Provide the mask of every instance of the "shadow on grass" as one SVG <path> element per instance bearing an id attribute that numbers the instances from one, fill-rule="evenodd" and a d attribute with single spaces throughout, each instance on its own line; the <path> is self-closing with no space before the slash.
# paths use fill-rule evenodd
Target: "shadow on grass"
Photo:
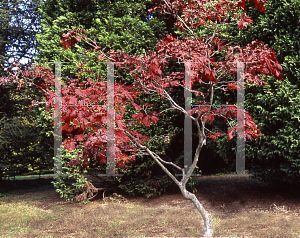
<path id="1" fill-rule="evenodd" d="M 32 180 L 33 179 L 23 180 L 4 180 L 0 181 L 0 197 L 12 194 L 22 194 L 28 192 L 38 191 L 42 191 L 51 189 L 55 189 L 52 183 L 50 183 L 54 180 L 51 178 L 47 179 L 41 178 L 40 179 L 36 179 Z"/>

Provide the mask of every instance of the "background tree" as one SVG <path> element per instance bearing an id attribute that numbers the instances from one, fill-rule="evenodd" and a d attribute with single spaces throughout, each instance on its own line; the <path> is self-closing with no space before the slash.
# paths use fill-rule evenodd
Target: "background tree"
<path id="1" fill-rule="evenodd" d="M 29 113 L 31 101 L 38 98 L 41 93 L 31 88 L 30 85 L 24 85 L 26 89 L 21 92 L 16 91 L 17 85 L 13 84 L 1 84 L 0 89 L 0 111 L 1 123 L 0 134 L 1 138 L 0 143 L 0 169 L 9 168 L 10 172 L 9 175 L 19 175 L 28 173 L 28 169 L 46 169 L 54 167 L 49 162 L 49 155 L 53 154 L 47 145 L 52 142 L 50 138 L 45 135 L 47 126 L 46 121 L 51 118 L 45 119 L 39 110 L 35 108 Z M 33 57 L 35 50 L 36 40 L 35 36 L 40 27 L 38 10 L 40 2 L 35 0 L 29 1 L 13 1 L 7 0 L 0 3 L 0 64 L 4 67 L 0 67 L 0 77 L 8 76 L 10 71 L 13 75 L 17 69 L 22 69 L 32 64 Z M 20 61 L 22 63 L 10 63 L 13 59 L 16 62 Z M 0 178 L 3 175 L 1 170 Z"/>
<path id="2" fill-rule="evenodd" d="M 277 82 L 272 79 L 268 79 L 269 86 L 265 88 L 255 87 L 255 86 L 248 88 L 249 92 L 247 96 L 247 103 L 248 107 L 251 112 L 259 122 L 259 126 L 263 134 L 258 140 L 249 142 L 246 148 L 248 166 L 251 172 L 267 186 L 285 186 L 290 185 L 294 189 L 300 186 L 300 175 L 299 140 L 300 140 L 299 133 L 300 124 L 299 102 L 300 98 L 298 89 L 286 79 L 281 82 Z"/>
<path id="3" fill-rule="evenodd" d="M 299 1 L 295 0 L 288 1 L 272 0 L 266 4 L 266 10 L 264 14 L 258 14 L 253 3 L 246 3 L 247 12 L 253 20 L 253 24 L 242 30 L 238 30 L 233 26 L 229 25 L 225 26 L 220 34 L 223 38 L 229 41 L 239 42 L 242 45 L 246 45 L 254 40 L 259 40 L 267 44 L 276 51 L 276 56 L 283 68 L 283 73 L 285 78 L 284 82 L 274 82 L 274 79 L 268 77 L 271 87 L 250 87 L 245 90 L 246 99 L 245 104 L 247 110 L 252 113 L 254 119 L 260 122 L 259 125 L 263 134 L 259 140 L 247 142 L 246 153 L 246 169 L 257 178 L 269 186 L 277 186 L 280 184 L 296 186 L 299 182 L 299 172 L 300 162 L 298 156 L 293 152 L 299 148 L 298 120 L 297 122 L 298 112 L 293 110 L 298 107 L 298 97 L 297 97 L 299 86 L 299 24 L 293 24 L 299 21 L 300 12 Z M 227 141 L 223 139 L 209 142 L 206 149 L 214 149 L 214 155 L 208 152 L 206 167 L 212 162 L 219 163 L 221 167 L 227 164 L 227 171 L 232 171 L 235 167 L 235 153 L 236 147 L 235 143 Z M 236 98 L 227 92 L 226 102 Z M 212 171 L 221 172 L 223 171 L 220 169 Z M 284 98 L 282 94 L 283 90 L 285 93 Z M 283 140 L 285 146 L 282 147 Z"/>
<path id="4" fill-rule="evenodd" d="M 241 34 L 241 38 L 249 37 L 250 40 L 256 33 L 257 39 L 265 42 L 277 52 L 277 57 L 282 66 L 285 77 L 284 83 L 276 82 L 269 78 L 270 87 L 264 89 L 255 87 L 249 88 L 246 92 L 246 101 L 249 111 L 256 112 L 254 118 L 260 121 L 260 125 L 263 135 L 258 141 L 249 143 L 246 152 L 248 157 L 249 170 L 259 179 L 269 186 L 290 185 L 299 187 L 300 183 L 300 160 L 298 155 L 300 136 L 298 132 L 299 128 L 299 110 L 297 109 L 299 104 L 299 80 L 300 72 L 299 39 L 300 29 L 299 24 L 293 24 L 300 21 L 300 8 L 298 0 L 284 1 L 272 1 L 269 2 L 265 15 L 255 17 L 257 24 Z M 256 104 L 252 104 L 254 96 L 256 99 Z M 258 148 L 254 152 L 253 148 Z"/>
<path id="5" fill-rule="evenodd" d="M 29 61 L 32 61 L 33 56 L 36 43 L 36 33 L 39 29 L 39 17 L 37 12 L 39 7 L 39 1 L 37 0 L 26 1 L 20 0 L 5 0 L 0 3 L 0 60 L 1 64 L 7 64 L 9 58 L 13 57 L 15 61 L 19 61 L 25 58 Z M 1 73 L 3 73 L 3 68 L 1 68 Z"/>

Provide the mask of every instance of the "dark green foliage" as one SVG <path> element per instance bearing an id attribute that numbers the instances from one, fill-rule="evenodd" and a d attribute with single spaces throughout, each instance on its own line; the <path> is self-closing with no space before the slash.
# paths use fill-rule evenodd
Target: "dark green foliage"
<path id="1" fill-rule="evenodd" d="M 268 44 L 270 48 L 274 49 L 279 61 L 282 65 L 285 80 L 282 82 L 276 82 L 272 79 L 267 80 L 271 86 L 267 88 L 252 86 L 245 91 L 246 95 L 245 108 L 252 115 L 263 135 L 255 141 L 247 142 L 246 153 L 246 169 L 255 174 L 255 176 L 267 184 L 285 182 L 296 184 L 299 183 L 299 157 L 297 153 L 297 149 L 299 145 L 299 122 L 296 118 L 299 113 L 298 107 L 299 101 L 298 93 L 300 72 L 299 47 L 300 27 L 299 29 L 300 15 L 300 4 L 299 0 L 269 0 L 266 8 L 266 12 L 263 14 L 256 11 L 253 4 L 247 3 L 247 14 L 253 18 L 253 24 L 246 29 L 240 30 L 235 26 L 226 26 L 220 34 L 220 38 L 228 40 L 228 42 L 236 42 L 243 46 L 254 40 L 259 40 Z M 235 168 L 235 156 L 236 146 L 235 141 L 228 142 L 226 136 L 216 141 L 210 141 L 201 154 L 201 159 L 207 153 L 207 161 L 211 161 L 207 166 L 211 165 L 214 172 L 219 170 L 215 167 L 217 163 L 212 161 L 220 160 L 228 163 L 223 172 L 229 172 Z M 228 95 L 229 105 L 236 100 L 236 95 Z M 295 114 L 295 118 L 290 116 Z M 203 168 L 204 173 L 207 171 Z"/>
<path id="2" fill-rule="evenodd" d="M 124 171 L 124 175 L 118 179 L 120 182 L 119 188 L 127 193 L 132 196 L 143 195 L 148 198 L 160 195 L 165 192 L 168 187 L 172 182 L 169 180 L 167 175 L 163 172 L 161 168 L 158 167 L 156 163 L 145 156 L 146 157 L 139 158 L 135 161 L 128 163 L 128 169 L 121 169 L 120 172 L 122 175 Z"/>
<path id="3" fill-rule="evenodd" d="M 226 133 L 225 136 L 221 137 L 217 140 L 207 140 L 207 145 L 203 147 L 198 164 L 198 167 L 203 171 L 203 175 L 208 175 L 220 173 L 236 173 L 236 141 L 235 139 L 228 141 Z M 217 131 L 217 127 L 216 128 Z"/>
<path id="4" fill-rule="evenodd" d="M 131 195 L 143 194 L 147 197 L 151 197 L 159 195 L 165 191 L 173 183 L 155 161 L 149 158 L 149 156 L 142 155 L 137 157 L 134 161 L 129 162 L 127 170 L 126 168 L 120 169 L 120 173 L 125 175 L 118 179 L 121 183 L 119 187 L 123 190 Z M 142 124 L 140 125 L 135 122 L 129 126 L 131 130 L 139 130 L 139 132 L 151 138 L 147 145 L 150 150 L 157 151 L 158 155 L 165 159 L 169 155 L 165 152 L 170 149 L 169 141 L 172 141 L 177 131 L 171 121 L 172 111 L 167 111 L 162 114 L 161 118 L 157 124 L 151 124 L 150 128 L 146 127 Z M 146 103 L 150 103 L 155 106 L 147 108 L 147 113 L 163 111 L 168 108 L 169 104 L 167 99 L 162 99 L 157 95 L 151 95 L 141 98 L 136 102 L 140 105 L 146 105 Z M 133 106 L 128 103 L 129 109 L 126 113 L 124 122 L 132 121 L 131 116 L 135 111 Z"/>
<path id="5" fill-rule="evenodd" d="M 299 152 L 300 136 L 299 132 L 300 124 L 300 97 L 299 90 L 287 80 L 281 82 L 277 82 L 272 79 L 268 79 L 269 87 L 263 88 L 254 86 L 250 87 L 246 95 L 246 100 L 250 113 L 254 116 L 263 135 L 255 141 L 247 143 L 246 153 L 247 159 L 246 165 L 253 174 L 267 184 L 278 184 L 287 183 L 300 185 L 300 161 Z"/>
<path id="6" fill-rule="evenodd" d="M 54 142 L 46 134 L 49 130 L 49 114 L 47 118 L 44 112 L 39 111 L 36 107 L 29 112 L 31 100 L 38 99 L 40 93 L 36 90 L 27 85 L 20 91 L 16 90 L 16 85 L 12 84 L 0 85 L 0 117 L 1 121 L 0 134 L 0 169 L 7 168 L 5 174 L 1 170 L 0 177 L 28 174 L 32 169 L 36 170 L 41 169 L 49 169 L 53 167 L 53 161 L 51 161 L 54 152 L 48 146 Z M 39 28 L 39 16 L 37 12 L 39 5 L 39 1 L 32 0 L 28 1 L 13 1 L 7 0 L 0 3 L 0 63 L 7 67 L 10 58 L 17 60 L 26 58 L 30 61 L 26 64 L 29 66 L 33 57 L 35 42 L 35 35 Z M 0 76 L 5 76 L 9 73 L 3 71 L 3 67 L 0 67 Z M 18 67 L 22 69 L 26 66 L 22 64 Z"/>
<path id="7" fill-rule="evenodd" d="M 34 90 L 25 87 L 22 92 L 16 91 L 16 87 L 12 86 L 1 87 L 4 89 L 8 89 L 12 92 L 10 97 L 5 100 L 1 108 L 0 108 L 3 115 L 0 125 L 0 136 L 1 140 L 0 145 L 0 168 L 9 168 L 4 175 L 1 171 L 0 176 L 8 176 L 25 175 L 35 169 L 34 173 L 38 173 L 42 169 L 47 170 L 53 168 L 53 163 L 52 159 L 53 155 L 53 151 L 49 145 L 53 144 L 53 139 L 51 139 L 49 132 L 52 129 L 50 125 L 51 121 L 51 112 L 47 113 L 40 108 L 34 108 L 28 113 L 31 104 L 31 100 L 36 99 L 36 95 L 34 95 Z"/>
<path id="8" fill-rule="evenodd" d="M 150 127 L 146 127 L 142 124 L 140 125 L 135 122 L 131 124 L 129 128 L 133 130 L 137 130 L 144 135 L 149 136 L 151 139 L 146 144 L 149 149 L 156 152 L 160 157 L 166 161 L 170 161 L 182 167 L 183 167 L 183 125 L 184 119 L 183 115 L 177 115 L 171 110 L 166 110 L 171 107 L 168 100 L 157 95 L 149 95 L 138 98 L 137 103 L 141 105 L 153 104 L 153 106 L 147 108 L 147 113 L 158 112 L 163 112 L 157 124 L 152 123 Z M 159 195 L 166 191 L 174 189 L 174 182 L 171 180 L 154 160 L 150 159 L 148 155 L 142 155 L 129 163 L 127 168 L 120 169 L 120 173 L 125 175 L 118 179 L 120 183 L 119 188 L 132 195 L 142 194 L 148 198 Z M 125 122 L 132 121 L 131 117 L 134 112 L 134 107 L 128 102 L 129 109 L 125 115 Z M 195 189 L 196 181 L 191 179 L 188 184 L 188 189 Z M 172 96 L 175 95 L 179 96 L 181 92 L 175 89 L 170 92 Z M 181 173 L 170 166 L 166 167 L 174 174 Z M 183 102 L 182 98 L 184 99 L 182 91 L 181 100 L 177 100 Z"/>
<path id="9" fill-rule="evenodd" d="M 92 69 L 94 74 L 88 73 L 90 78 L 96 79 L 99 70 L 101 76 L 106 78 L 105 65 L 98 63 L 97 59 L 98 53 L 83 53 L 86 49 L 90 49 L 90 45 L 82 43 L 66 50 L 62 50 L 61 38 L 62 34 L 74 29 L 82 28 L 87 30 L 86 34 L 97 42 L 100 47 L 106 51 L 111 49 L 116 51 L 121 50 L 127 53 L 135 55 L 142 54 L 144 51 L 153 50 L 158 40 L 167 34 L 166 23 L 157 17 L 151 19 L 147 9 L 151 4 L 151 0 L 143 1 L 77 1 L 76 5 L 72 1 L 52 0 L 46 1 L 41 9 L 42 19 L 42 31 L 37 37 L 39 42 L 38 47 L 39 54 L 36 60 L 42 64 L 49 61 L 71 62 L 62 66 L 62 75 L 68 75 L 69 79 L 78 76 L 77 68 L 79 62 L 86 63 L 84 69 Z M 80 79 L 85 79 L 88 74 L 83 74 Z M 53 68 L 53 64 L 48 66 Z"/>
<path id="10" fill-rule="evenodd" d="M 299 0 L 271 0 L 268 4 L 265 14 L 257 16 L 250 8 L 250 14 L 254 20 L 254 25 L 239 33 L 238 38 L 244 42 L 256 39 L 260 40 L 268 44 L 276 52 L 278 59 L 282 66 L 285 79 L 283 82 L 276 82 L 272 79 L 268 80 L 270 87 L 264 89 L 259 87 L 250 87 L 246 92 L 246 108 L 253 116 L 263 134 L 257 141 L 250 142 L 246 148 L 246 167 L 258 178 L 267 184 L 277 184 L 282 183 L 299 184 L 300 159 L 298 154 L 299 146 L 299 115 L 299 95 L 300 59 L 299 55 L 300 19 L 300 4 Z"/>

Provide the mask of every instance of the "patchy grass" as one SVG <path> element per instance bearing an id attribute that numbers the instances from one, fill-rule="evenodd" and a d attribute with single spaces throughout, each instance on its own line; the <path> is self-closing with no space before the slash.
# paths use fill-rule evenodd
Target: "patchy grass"
<path id="1" fill-rule="evenodd" d="M 148 199 L 140 197 L 130 198 L 122 194 L 128 200 L 110 199 L 102 199 L 102 194 L 88 204 L 84 204 L 76 202 L 66 202 L 51 188 L 45 186 L 46 190 L 32 191 L 24 191 L 17 193 L 10 193 L 0 199 L 0 237 L 140 237 L 199 237 L 203 228 L 201 216 L 190 201 L 185 200 L 179 192 L 170 193 L 154 199 Z M 248 177 L 241 178 L 237 177 L 200 177 L 200 184 L 196 195 L 208 211 L 213 214 L 214 236 L 220 237 L 300 237 L 300 205 L 299 196 L 295 196 L 284 191 L 269 191 L 259 186 L 255 181 Z"/>

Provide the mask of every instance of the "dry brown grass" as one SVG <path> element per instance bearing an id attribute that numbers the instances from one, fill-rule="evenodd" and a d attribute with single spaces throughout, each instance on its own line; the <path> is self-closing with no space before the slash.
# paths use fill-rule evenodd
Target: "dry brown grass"
<path id="1" fill-rule="evenodd" d="M 127 198 L 126 202 L 115 199 L 104 199 L 100 196 L 90 203 L 85 205 L 77 202 L 65 202 L 53 189 L 36 192 L 27 192 L 23 194 L 11 195 L 0 198 L 0 237 L 138 237 L 199 237 L 203 228 L 201 218 L 191 202 L 185 200 L 180 193 L 176 192 L 152 199 L 141 198 Z M 241 178 L 235 177 L 229 178 L 212 177 L 206 178 L 201 178 L 197 196 L 207 209 L 213 215 L 214 229 L 214 236 L 219 237 L 291 237 L 295 238 L 300 236 L 300 197 L 290 195 L 283 191 L 270 192 L 260 188 L 256 183 L 249 178 Z"/>

